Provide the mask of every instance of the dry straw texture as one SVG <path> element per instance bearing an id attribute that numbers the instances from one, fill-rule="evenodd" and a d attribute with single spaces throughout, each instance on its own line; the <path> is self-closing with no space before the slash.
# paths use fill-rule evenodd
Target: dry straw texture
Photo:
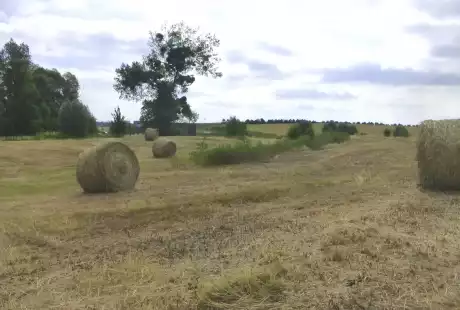
<path id="1" fill-rule="evenodd" d="M 148 141 L 153 141 L 157 139 L 159 135 L 158 129 L 151 128 L 147 128 L 145 131 L 144 136 L 145 140 Z"/>
<path id="2" fill-rule="evenodd" d="M 174 156 L 176 154 L 177 148 L 176 143 L 172 141 L 165 138 L 159 138 L 154 141 L 152 148 L 152 152 L 154 157 L 159 158 L 166 158 Z"/>
<path id="3" fill-rule="evenodd" d="M 431 120 L 427 120 L 421 123 L 419 137 L 417 143 L 417 156 L 419 175 L 419 181 L 422 188 L 436 190 L 460 190 L 460 120 L 441 120 L 437 121 Z"/>
<path id="4" fill-rule="evenodd" d="M 76 174 L 77 180 L 84 192 L 91 193 L 114 192 L 133 189 L 137 181 L 140 170 L 139 163 L 136 154 L 126 145 L 120 142 L 109 142 L 88 149 L 81 153 L 78 158 Z"/>

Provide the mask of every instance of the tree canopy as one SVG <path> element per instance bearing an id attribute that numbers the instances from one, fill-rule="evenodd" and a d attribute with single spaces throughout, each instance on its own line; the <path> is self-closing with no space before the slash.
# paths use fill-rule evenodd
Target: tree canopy
<path id="1" fill-rule="evenodd" d="M 197 115 L 191 108 L 185 95 L 190 87 L 195 81 L 195 75 L 208 76 L 215 78 L 222 77 L 222 73 L 218 71 L 218 64 L 220 60 L 215 50 L 220 45 L 220 41 L 213 35 L 208 33 L 203 35 L 198 33 L 198 29 L 187 26 L 183 23 L 178 23 L 168 27 L 164 25 L 161 32 L 150 32 L 150 37 L 148 43 L 149 53 L 143 56 L 141 61 L 135 61 L 130 64 L 123 63 L 116 71 L 114 89 L 119 93 L 120 98 L 134 101 L 142 102 L 141 115 L 140 121 L 144 127 L 154 127 L 159 129 L 161 135 L 169 135 L 171 128 L 171 124 L 179 120 L 187 119 L 192 121 L 197 119 Z"/>
<path id="2" fill-rule="evenodd" d="M 33 135 L 40 131 L 58 131 L 58 117 L 60 109 L 64 102 L 71 101 L 79 101 L 79 83 L 77 77 L 69 72 L 62 74 L 57 70 L 45 68 L 33 62 L 28 44 L 18 43 L 11 38 L 0 51 L 0 136 L 12 136 Z"/>

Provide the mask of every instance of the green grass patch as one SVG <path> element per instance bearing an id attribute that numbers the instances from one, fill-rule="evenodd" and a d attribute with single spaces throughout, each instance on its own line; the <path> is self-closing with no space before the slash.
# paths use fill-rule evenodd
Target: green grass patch
<path id="1" fill-rule="evenodd" d="M 306 146 L 313 150 L 321 150 L 325 145 L 333 143 L 342 143 L 350 139 L 350 134 L 339 132 L 325 132 L 312 138 L 307 136 L 304 136 L 294 140 L 283 139 L 272 143 L 254 142 L 248 139 L 242 139 L 234 143 L 221 144 L 211 149 L 206 142 L 206 137 L 197 145 L 197 149 L 189 154 L 192 162 L 201 166 L 210 166 L 229 165 L 252 162 L 263 162 L 268 161 L 274 156 L 287 151 Z"/>
<path id="2" fill-rule="evenodd" d="M 59 191 L 68 189 L 73 187 L 77 188 L 79 187 L 74 177 L 75 172 L 74 168 L 67 168 L 54 171 L 49 171 L 32 174 L 24 174 L 19 177 L 13 178 L 6 178 L 0 179 L 0 200 L 4 199 L 8 199 L 21 196 L 25 196 L 54 193 Z"/>

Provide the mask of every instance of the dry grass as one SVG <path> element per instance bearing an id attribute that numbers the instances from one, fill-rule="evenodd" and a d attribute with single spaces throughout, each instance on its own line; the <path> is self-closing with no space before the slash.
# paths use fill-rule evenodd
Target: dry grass
<path id="1" fill-rule="evenodd" d="M 283 154 L 270 163 L 235 166 L 216 169 L 194 167 L 185 159 L 199 138 L 173 137 L 179 148 L 177 159 L 152 160 L 150 146 L 141 136 L 123 140 L 136 151 L 141 164 L 141 175 L 135 192 L 104 195 L 82 195 L 75 180 L 76 155 L 95 141 L 45 141 L 2 142 L 0 165 L 0 309 L 350 309 L 460 309 L 459 271 L 460 263 L 459 197 L 451 195 L 421 193 L 416 187 L 415 139 L 384 139 L 381 127 L 376 134 L 354 137 L 351 142 L 315 152 L 301 151 Z"/>
<path id="2" fill-rule="evenodd" d="M 418 162 L 420 186 L 425 189 L 436 190 L 460 190 L 460 162 L 459 158 L 460 140 L 460 120 L 428 120 L 423 122 L 420 127 L 420 133 L 417 143 L 417 153 L 416 157 Z"/>

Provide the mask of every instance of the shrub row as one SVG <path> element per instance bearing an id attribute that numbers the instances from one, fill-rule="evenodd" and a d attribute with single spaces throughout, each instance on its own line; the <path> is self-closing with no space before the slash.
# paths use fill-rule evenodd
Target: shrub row
<path id="1" fill-rule="evenodd" d="M 229 165 L 250 162 L 262 162 L 267 161 L 276 155 L 286 151 L 305 146 L 313 150 L 321 150 L 325 145 L 333 143 L 341 143 L 349 140 L 350 136 L 348 133 L 340 132 L 324 132 L 319 135 L 313 137 L 306 135 L 296 139 L 282 139 L 272 143 L 252 142 L 247 138 L 232 144 L 228 143 L 219 145 L 213 148 L 209 148 L 205 138 L 197 145 L 197 149 L 190 153 L 190 159 L 195 163 L 202 166 L 208 166 Z"/>
<path id="2" fill-rule="evenodd" d="M 197 145 L 197 149 L 190 153 L 190 159 L 197 164 L 203 166 L 229 165 L 250 162 L 264 161 L 268 160 L 275 155 L 279 153 L 287 150 L 294 146 L 291 141 L 279 141 L 269 144 L 265 144 L 261 142 L 254 143 L 247 139 L 231 144 L 222 144 L 210 149 L 204 138 L 203 141 Z"/>

